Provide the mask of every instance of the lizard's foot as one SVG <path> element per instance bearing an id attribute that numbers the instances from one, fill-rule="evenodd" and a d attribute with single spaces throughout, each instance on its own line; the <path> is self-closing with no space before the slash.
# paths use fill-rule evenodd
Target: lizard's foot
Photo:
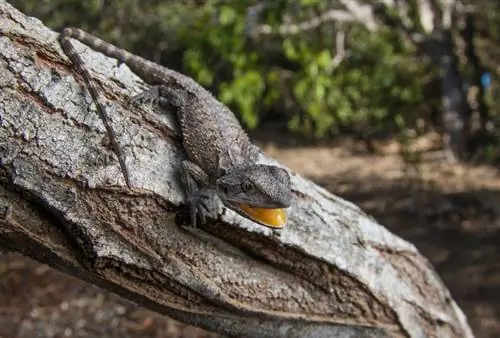
<path id="1" fill-rule="evenodd" d="M 199 194 L 194 196 L 187 199 L 187 204 L 188 208 L 190 217 L 190 223 L 193 228 L 196 228 L 198 217 L 200 221 L 200 224 L 204 224 L 206 221 L 206 217 L 209 213 L 209 209 L 206 203 L 205 195 Z"/>
<path id="2" fill-rule="evenodd" d="M 161 97 L 160 94 L 159 90 L 159 86 L 152 86 L 152 87 L 138 94 L 131 98 L 130 103 L 135 104 L 133 105 L 154 104 L 158 104 L 159 101 Z"/>
<path id="3" fill-rule="evenodd" d="M 182 161 L 181 181 L 184 188 L 185 189 L 186 203 L 188 207 L 192 226 L 196 227 L 197 218 L 199 217 L 202 224 L 206 223 L 206 215 L 210 215 L 210 210 L 206 203 L 211 201 L 208 195 L 204 194 L 206 190 L 200 190 L 200 186 L 208 186 L 210 182 L 208 176 L 199 166 L 192 162 L 188 161 Z"/>

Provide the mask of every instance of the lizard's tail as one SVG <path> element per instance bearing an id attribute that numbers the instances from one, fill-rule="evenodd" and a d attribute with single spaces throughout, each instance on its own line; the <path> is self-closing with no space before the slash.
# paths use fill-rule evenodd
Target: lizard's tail
<path id="1" fill-rule="evenodd" d="M 84 65 L 83 61 L 74 48 L 70 41 L 70 37 L 74 37 L 84 43 L 91 43 L 90 47 L 100 44 L 102 45 L 107 44 L 103 41 L 87 34 L 84 31 L 72 29 L 64 29 L 59 38 L 60 43 L 64 51 L 73 63 L 85 82 L 95 104 L 96 104 L 99 115 L 102 120 L 115 152 L 118 158 L 119 162 L 126 184 L 130 188 L 131 184 L 123 150 L 116 140 L 116 134 L 112 126 L 103 104 L 100 98 L 100 94 L 97 86 L 86 67 Z M 106 50 L 114 50 L 119 52 L 118 48 L 111 45 Z M 79 39 L 81 36 L 82 40 Z"/>
<path id="2" fill-rule="evenodd" d="M 151 83 L 156 82 L 155 76 L 148 71 L 150 69 L 155 67 L 154 63 L 139 56 L 133 54 L 121 48 L 116 47 L 116 46 L 78 28 L 64 28 L 60 34 L 60 40 L 62 44 L 64 40 L 69 40 L 69 38 L 73 38 L 79 41 L 94 50 L 100 52 L 109 57 L 117 59 L 120 63 L 124 63 L 135 73 L 145 81 Z"/>

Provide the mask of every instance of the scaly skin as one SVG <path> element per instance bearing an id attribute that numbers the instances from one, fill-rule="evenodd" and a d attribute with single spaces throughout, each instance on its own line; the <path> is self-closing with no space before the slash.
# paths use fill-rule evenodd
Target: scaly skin
<path id="1" fill-rule="evenodd" d="M 107 116 L 101 101 L 97 87 L 70 42 L 70 38 L 74 38 L 95 50 L 124 63 L 146 82 L 151 85 L 150 89 L 133 98 L 132 102 L 136 104 L 155 104 L 175 111 L 182 138 L 182 144 L 189 160 L 182 161 L 182 182 L 185 190 L 187 203 L 190 209 L 192 226 L 196 226 L 198 216 L 205 223 L 206 206 L 200 195 L 200 187 L 205 186 L 214 187 L 224 205 L 241 215 L 267 227 L 280 228 L 286 224 L 286 214 L 283 208 L 288 208 L 291 203 L 291 184 L 288 172 L 282 168 L 256 163 L 260 150 L 251 143 L 247 135 L 230 109 L 218 101 L 207 91 L 191 78 L 130 53 L 79 29 L 65 28 L 60 35 L 60 42 L 65 52 L 81 73 L 96 104 L 100 115 L 104 122 L 120 162 L 128 186 L 128 172 L 123 154 L 116 140 L 114 132 L 109 125 Z"/>

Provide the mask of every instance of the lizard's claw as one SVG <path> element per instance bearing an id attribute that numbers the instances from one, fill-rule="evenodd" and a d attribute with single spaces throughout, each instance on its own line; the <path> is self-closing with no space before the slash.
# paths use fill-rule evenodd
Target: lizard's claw
<path id="1" fill-rule="evenodd" d="M 209 214 L 209 209 L 207 205 L 205 200 L 200 197 L 204 197 L 200 195 L 188 199 L 187 203 L 190 215 L 191 226 L 195 228 L 199 217 L 200 224 L 204 224 L 206 221 L 206 215 Z"/>
<path id="2" fill-rule="evenodd" d="M 154 86 L 149 89 L 145 90 L 142 92 L 136 95 L 131 98 L 130 103 L 135 104 L 133 105 L 152 104 L 157 104 L 160 98 L 159 88 L 160 87 Z"/>

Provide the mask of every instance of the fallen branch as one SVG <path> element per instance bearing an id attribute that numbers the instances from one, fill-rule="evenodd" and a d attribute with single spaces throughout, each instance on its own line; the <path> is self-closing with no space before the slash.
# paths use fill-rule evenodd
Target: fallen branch
<path id="1" fill-rule="evenodd" d="M 388 336 L 435 337 L 473 337 L 464 316 L 430 265 L 412 245 L 394 236 L 355 206 L 338 198 L 296 174 L 292 174 L 295 197 L 289 224 L 279 233 L 252 223 L 228 211 L 219 213 L 215 219 L 200 228 L 186 229 L 176 224 L 183 198 L 176 173 L 183 155 L 177 138 L 168 131 L 173 127 L 170 118 L 151 108 L 134 108 L 126 103 L 128 97 L 140 91 L 142 82 L 125 67 L 75 42 L 91 73 L 101 85 L 119 141 L 124 147 L 134 189 L 125 188 L 117 160 L 108 144 L 104 128 L 77 73 L 64 56 L 57 42 L 57 34 L 44 27 L 38 20 L 27 18 L 4 1 L 0 1 L 0 248 L 16 251 L 139 303 L 143 306 L 181 321 L 227 335 L 243 337 L 369 337 Z M 263 156 L 262 162 L 274 162 Z"/>

